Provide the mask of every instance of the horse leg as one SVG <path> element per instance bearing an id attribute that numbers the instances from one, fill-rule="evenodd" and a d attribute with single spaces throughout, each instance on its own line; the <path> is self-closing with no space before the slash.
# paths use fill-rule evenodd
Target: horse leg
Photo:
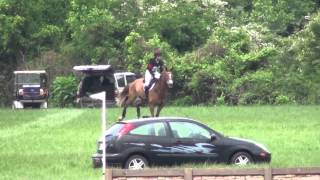
<path id="1" fill-rule="evenodd" d="M 137 108 L 137 116 L 139 120 L 140 117 L 140 105 L 138 104 L 136 108 Z"/>
<path id="2" fill-rule="evenodd" d="M 118 121 L 121 121 L 125 118 L 126 114 L 126 110 L 128 106 L 127 102 L 128 100 L 128 96 L 127 96 L 124 101 L 124 106 L 123 110 L 122 115 L 123 116 L 119 117 Z"/>
<path id="3" fill-rule="evenodd" d="M 157 110 L 156 117 L 160 117 L 159 116 L 161 109 L 162 111 L 163 105 L 158 105 Z"/>
<path id="4" fill-rule="evenodd" d="M 118 121 L 121 121 L 125 118 L 126 114 L 127 105 L 125 105 L 123 109 L 122 115 L 123 116 L 119 117 Z"/>
<path id="5" fill-rule="evenodd" d="M 150 113 L 151 113 L 151 117 L 154 117 L 154 110 L 155 106 L 153 105 L 149 105 Z"/>

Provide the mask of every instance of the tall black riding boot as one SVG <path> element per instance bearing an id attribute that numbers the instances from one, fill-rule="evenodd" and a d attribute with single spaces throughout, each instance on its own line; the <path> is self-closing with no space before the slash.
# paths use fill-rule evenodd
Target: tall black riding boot
<path id="1" fill-rule="evenodd" d="M 145 89 L 146 102 L 148 102 L 149 91 L 148 88 L 145 88 Z"/>

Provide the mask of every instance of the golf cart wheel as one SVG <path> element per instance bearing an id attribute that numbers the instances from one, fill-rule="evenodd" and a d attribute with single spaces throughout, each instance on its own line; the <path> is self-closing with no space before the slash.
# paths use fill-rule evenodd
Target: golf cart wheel
<path id="1" fill-rule="evenodd" d="M 238 152 L 234 154 L 231 159 L 231 164 L 242 166 L 243 165 L 247 165 L 253 163 L 253 159 L 251 155 L 249 153 L 245 152 Z"/>
<path id="2" fill-rule="evenodd" d="M 125 164 L 125 169 L 129 169 L 133 170 L 144 169 L 148 167 L 148 161 L 143 156 L 137 155 L 132 155 L 134 156 L 130 156 L 127 160 Z"/>

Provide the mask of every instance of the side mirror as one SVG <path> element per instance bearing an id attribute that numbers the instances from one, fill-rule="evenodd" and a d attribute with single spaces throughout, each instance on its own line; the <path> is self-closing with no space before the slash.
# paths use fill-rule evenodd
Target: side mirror
<path id="1" fill-rule="evenodd" d="M 217 137 L 215 134 L 211 134 L 211 141 L 215 141 L 217 138 Z"/>

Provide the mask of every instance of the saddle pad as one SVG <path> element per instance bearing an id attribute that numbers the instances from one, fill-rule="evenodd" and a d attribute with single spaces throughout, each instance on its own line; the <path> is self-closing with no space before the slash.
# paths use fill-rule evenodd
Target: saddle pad
<path id="1" fill-rule="evenodd" d="M 155 81 L 153 82 L 152 83 L 152 84 L 149 90 L 149 92 L 154 88 L 156 81 Z M 143 87 L 144 89 L 145 91 L 145 87 Z M 144 81 L 144 80 L 143 79 L 143 81 Z"/>

